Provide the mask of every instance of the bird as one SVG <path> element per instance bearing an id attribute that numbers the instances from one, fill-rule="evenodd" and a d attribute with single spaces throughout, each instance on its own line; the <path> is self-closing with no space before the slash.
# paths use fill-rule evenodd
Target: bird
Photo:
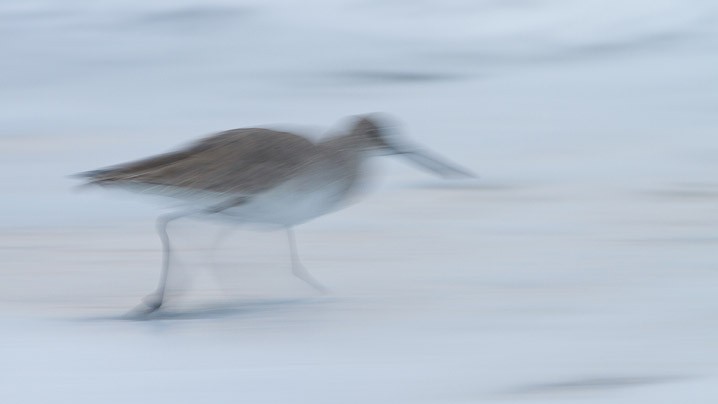
<path id="1" fill-rule="evenodd" d="M 399 136 L 384 116 L 374 113 L 354 116 L 349 129 L 315 141 L 298 134 L 262 128 L 242 128 L 228 130 L 210 135 L 177 150 L 97 170 L 76 174 L 86 180 L 85 184 L 126 190 L 144 194 L 167 196 L 183 202 L 182 208 L 159 216 L 156 222 L 157 231 L 162 243 L 162 264 L 159 281 L 155 290 L 141 301 L 141 311 L 148 314 L 160 309 L 165 302 L 166 287 L 171 261 L 171 245 L 167 228 L 170 223 L 181 218 L 220 218 L 235 223 L 272 225 L 286 230 L 290 247 L 293 274 L 322 293 L 327 290 L 300 264 L 293 227 L 346 206 L 365 174 L 364 166 L 369 158 L 380 155 L 398 155 L 406 157 L 420 167 L 445 178 L 476 178 L 472 172 L 435 156 Z"/>

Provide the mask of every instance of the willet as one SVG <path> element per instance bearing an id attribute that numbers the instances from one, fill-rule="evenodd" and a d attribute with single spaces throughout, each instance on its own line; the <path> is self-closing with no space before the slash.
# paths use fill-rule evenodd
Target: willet
<path id="1" fill-rule="evenodd" d="M 318 290 L 324 289 L 303 267 L 299 261 L 292 227 L 340 208 L 355 187 L 363 172 L 362 167 L 366 159 L 374 155 L 403 155 L 424 168 L 444 177 L 473 177 L 468 171 L 438 159 L 402 140 L 381 124 L 375 115 L 357 117 L 350 131 L 329 137 L 316 143 L 296 134 L 259 128 L 246 128 L 229 130 L 207 137 L 180 150 L 78 175 L 88 178 L 87 183 L 173 197 L 190 203 L 188 208 L 160 216 L 157 220 L 157 230 L 163 246 L 163 260 L 160 278 L 156 291 L 143 299 L 146 313 L 153 312 L 162 306 L 170 264 L 171 252 L 167 226 L 171 221 L 184 217 L 219 217 L 244 223 L 259 223 L 280 226 L 286 229 L 291 251 L 292 270 L 295 275 Z"/>

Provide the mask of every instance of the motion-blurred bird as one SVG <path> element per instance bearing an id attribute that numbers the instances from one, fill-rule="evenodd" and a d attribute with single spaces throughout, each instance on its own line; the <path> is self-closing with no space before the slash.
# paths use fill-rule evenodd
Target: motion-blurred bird
<path id="1" fill-rule="evenodd" d="M 171 221 L 184 217 L 220 217 L 242 223 L 257 223 L 277 225 L 287 230 L 291 250 L 293 274 L 320 291 L 324 288 L 303 268 L 298 259 L 292 227 L 340 208 L 349 196 L 364 172 L 361 167 L 369 157 L 376 155 L 402 155 L 424 168 L 444 177 L 474 177 L 468 171 L 433 157 L 390 132 L 374 114 L 355 118 L 353 126 L 349 132 L 331 136 L 316 143 L 297 134 L 258 128 L 247 128 L 228 130 L 203 139 L 181 150 L 103 169 L 79 174 L 93 184 L 173 197 L 189 203 L 189 208 L 160 216 L 157 221 L 158 232 L 163 244 L 163 262 L 159 284 L 155 292 L 143 299 L 145 313 L 151 313 L 163 305 L 171 254 L 167 226 Z"/>

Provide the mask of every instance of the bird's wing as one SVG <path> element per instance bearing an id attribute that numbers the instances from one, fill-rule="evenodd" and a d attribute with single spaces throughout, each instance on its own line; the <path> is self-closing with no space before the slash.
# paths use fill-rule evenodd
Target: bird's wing
<path id="1" fill-rule="evenodd" d="M 147 186 L 164 186 L 192 190 L 251 195 L 273 187 L 297 174 L 310 163 L 315 151 L 315 145 L 303 137 L 289 133 L 263 129 L 250 128 L 225 131 L 201 140 L 184 149 L 108 168 L 84 173 L 79 175 L 89 178 L 89 183 L 126 186 L 136 185 Z"/>

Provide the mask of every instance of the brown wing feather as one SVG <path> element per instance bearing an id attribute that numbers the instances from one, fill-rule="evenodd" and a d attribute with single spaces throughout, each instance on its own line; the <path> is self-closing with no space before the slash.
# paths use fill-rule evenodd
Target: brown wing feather
<path id="1" fill-rule="evenodd" d="M 272 187 L 298 174 L 311 160 L 316 145 L 300 136 L 285 132 L 251 128 L 225 131 L 200 141 L 186 149 L 164 154 L 102 170 L 88 173 L 91 182 L 106 185 L 130 185 L 135 184 L 168 186 L 225 193 L 238 193 L 250 195 Z"/>

